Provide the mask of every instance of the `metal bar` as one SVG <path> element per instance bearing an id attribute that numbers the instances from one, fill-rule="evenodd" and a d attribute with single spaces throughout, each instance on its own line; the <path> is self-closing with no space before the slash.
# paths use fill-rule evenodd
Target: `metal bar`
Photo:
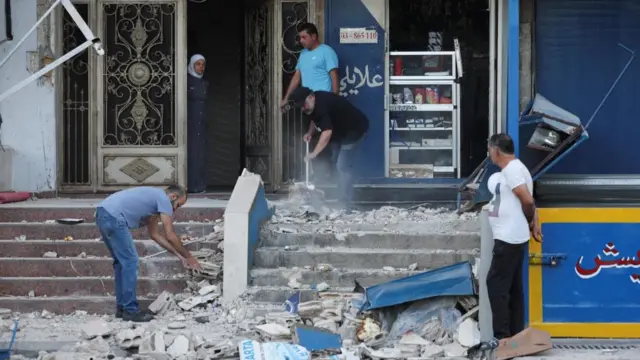
<path id="1" fill-rule="evenodd" d="M 507 51 L 507 133 L 512 137 L 516 156 L 519 152 L 519 108 L 520 104 L 519 91 L 519 83 L 520 85 L 519 73 L 520 63 L 519 65 L 520 55 L 519 22 L 520 0 L 509 0 L 508 5 L 507 18 L 508 28 Z"/>
<path id="2" fill-rule="evenodd" d="M 94 45 L 94 40 L 88 40 L 66 54 L 51 63 L 14 86 L 0 95 L 0 102 L 12 95 L 33 81 L 53 70 L 58 66 L 65 62 L 84 51 L 90 46 Z"/>
<path id="3" fill-rule="evenodd" d="M 490 136 L 496 133 L 496 116 L 495 112 L 496 106 L 496 46 L 496 0 L 489 0 L 490 12 L 490 26 L 489 33 L 490 39 L 489 44 L 490 64 L 489 73 L 490 77 L 489 82 L 489 135 Z"/>
<path id="4" fill-rule="evenodd" d="M 635 52 L 622 44 L 617 44 L 632 55 L 619 75 L 613 83 L 609 89 L 590 118 L 585 126 L 585 130 L 594 119 L 619 82 L 622 78 L 633 61 L 635 57 Z"/>

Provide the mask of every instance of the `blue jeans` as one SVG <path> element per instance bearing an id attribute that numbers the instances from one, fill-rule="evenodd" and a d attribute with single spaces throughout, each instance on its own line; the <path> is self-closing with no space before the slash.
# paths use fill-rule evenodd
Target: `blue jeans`
<path id="1" fill-rule="evenodd" d="M 125 312 L 136 313 L 140 311 L 139 304 L 137 300 L 136 292 L 138 273 L 139 257 L 132 236 L 124 218 L 118 218 L 113 216 L 103 208 L 99 207 L 96 212 L 96 222 L 103 240 L 113 259 L 114 279 L 115 283 L 116 301 L 117 306 L 122 308 Z"/>
<path id="2" fill-rule="evenodd" d="M 353 198 L 353 193 L 354 177 L 353 168 L 357 160 L 361 142 L 365 136 L 364 134 L 362 137 L 353 143 L 347 144 L 335 143 L 331 143 L 332 157 L 332 161 L 336 164 L 337 176 L 338 201 L 346 206 L 350 205 Z"/>

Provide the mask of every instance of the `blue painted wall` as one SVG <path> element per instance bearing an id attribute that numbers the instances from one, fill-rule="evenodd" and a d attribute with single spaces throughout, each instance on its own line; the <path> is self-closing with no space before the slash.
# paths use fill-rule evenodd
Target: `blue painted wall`
<path id="1" fill-rule="evenodd" d="M 354 68 L 358 69 L 365 76 L 367 67 L 370 81 L 378 74 L 384 82 L 385 71 L 384 44 L 385 30 L 372 15 L 361 0 L 326 0 L 325 5 L 325 42 L 335 50 L 338 56 L 341 84 L 341 90 L 353 104 L 363 111 L 370 121 L 370 129 L 367 137 L 361 146 L 360 158 L 356 166 L 361 178 L 359 182 L 368 182 L 367 179 L 384 177 L 385 173 L 384 101 L 385 86 L 372 87 L 365 85 L 356 89 L 354 88 L 361 82 L 362 78 L 357 72 L 354 78 Z M 339 36 L 340 28 L 364 28 L 377 29 L 379 40 L 377 44 L 340 44 Z M 347 81 L 347 76 L 351 79 L 355 79 L 355 83 L 351 84 Z"/>
<path id="2" fill-rule="evenodd" d="M 537 0 L 535 43 L 536 90 L 553 102 L 579 116 L 586 123 L 631 56 L 619 44 L 640 52 L 640 0 Z M 640 59 L 635 59 L 606 102 L 588 129 L 590 138 L 552 169 L 550 173 L 569 174 L 640 174 L 640 162 L 633 160 L 640 149 L 640 116 L 638 112 L 638 95 L 640 91 Z"/>
<path id="3" fill-rule="evenodd" d="M 261 186 L 253 202 L 249 215 L 249 235 L 248 258 L 248 265 L 250 269 L 253 266 L 254 254 L 259 242 L 260 229 L 263 223 L 271 218 L 275 209 L 270 209 L 267 202 L 263 186 Z"/>

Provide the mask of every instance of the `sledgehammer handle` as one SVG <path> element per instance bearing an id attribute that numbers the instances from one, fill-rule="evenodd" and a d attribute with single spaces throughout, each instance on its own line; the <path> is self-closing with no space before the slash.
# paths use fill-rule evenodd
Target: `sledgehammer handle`
<path id="1" fill-rule="evenodd" d="M 309 161 L 306 161 L 305 162 L 305 184 L 308 188 L 309 182 L 309 176 L 310 166 Z M 306 145 L 306 153 L 305 160 L 306 160 L 306 156 L 310 155 L 309 154 L 309 141 L 305 141 Z"/>

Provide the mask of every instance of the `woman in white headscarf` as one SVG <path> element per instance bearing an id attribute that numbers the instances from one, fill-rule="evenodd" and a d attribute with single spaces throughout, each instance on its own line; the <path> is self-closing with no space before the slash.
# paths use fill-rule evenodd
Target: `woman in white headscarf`
<path id="1" fill-rule="evenodd" d="M 188 137 L 187 161 L 188 171 L 188 191 L 192 193 L 204 192 L 206 189 L 205 171 L 206 167 L 206 123 L 205 104 L 207 96 L 208 81 L 203 79 L 206 63 L 205 59 L 201 54 L 196 54 L 191 57 L 188 67 L 188 114 L 187 125 L 188 129 L 187 133 Z"/>

